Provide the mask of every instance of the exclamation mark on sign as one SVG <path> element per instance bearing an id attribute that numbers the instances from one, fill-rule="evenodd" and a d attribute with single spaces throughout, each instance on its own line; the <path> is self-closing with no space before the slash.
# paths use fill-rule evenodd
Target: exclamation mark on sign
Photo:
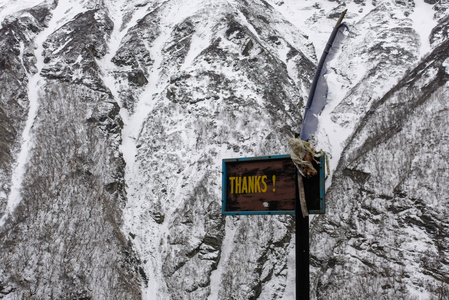
<path id="1" fill-rule="evenodd" d="M 273 188 L 273 192 L 275 192 L 275 184 L 276 176 L 274 175 L 272 176 Z"/>

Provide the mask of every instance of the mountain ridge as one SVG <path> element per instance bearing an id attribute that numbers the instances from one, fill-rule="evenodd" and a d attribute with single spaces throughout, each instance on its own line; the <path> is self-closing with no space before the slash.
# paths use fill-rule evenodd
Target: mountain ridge
<path id="1" fill-rule="evenodd" d="M 222 217 L 221 212 L 221 158 L 288 153 L 287 140 L 299 132 L 304 107 L 318 55 L 340 11 L 349 7 L 347 38 L 331 63 L 327 77 L 330 101 L 320 116 L 320 126 L 314 142 L 329 154 L 332 174 L 327 181 L 327 213 L 311 220 L 311 298 L 316 299 L 359 297 L 437 298 L 447 294 L 447 218 L 446 165 L 443 153 L 447 153 L 447 103 L 443 100 L 447 89 L 447 4 L 427 4 L 435 10 L 433 30 L 416 30 L 421 19 L 415 17 L 422 4 L 402 1 L 345 1 L 312 3 L 289 1 L 160 1 L 120 2 L 100 1 L 25 1 L 21 5 L 7 0 L 0 2 L 0 90 L 0 211 L 1 221 L 0 298 L 147 299 L 295 299 L 294 220 L 291 216 Z M 425 149 L 436 149 L 431 157 Z M 438 170 L 439 176 L 427 170 Z"/>

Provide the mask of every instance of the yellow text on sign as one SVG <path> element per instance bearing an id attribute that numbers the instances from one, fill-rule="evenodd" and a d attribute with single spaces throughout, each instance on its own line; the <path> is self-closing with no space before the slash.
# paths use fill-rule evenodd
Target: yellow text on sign
<path id="1" fill-rule="evenodd" d="M 233 177 L 229 177 L 230 185 L 230 191 L 232 194 L 251 193 L 263 193 L 267 192 L 267 182 L 266 184 L 267 176 L 265 175 L 263 176 L 253 176 Z M 273 176 L 273 184 L 275 179 L 275 176 Z"/>

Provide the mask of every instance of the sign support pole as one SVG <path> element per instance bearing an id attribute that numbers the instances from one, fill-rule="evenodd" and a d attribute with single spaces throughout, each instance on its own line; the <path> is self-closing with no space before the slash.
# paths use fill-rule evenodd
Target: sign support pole
<path id="1" fill-rule="evenodd" d="M 296 242 L 296 299 L 309 299 L 310 280 L 309 277 L 309 216 L 302 217 L 304 216 L 297 210 L 295 215 L 296 223 L 295 244 Z"/>
<path id="2" fill-rule="evenodd" d="M 296 267 L 296 300 L 310 300 L 309 290 L 310 292 L 309 263 L 309 217 L 307 205 L 305 201 L 304 185 L 302 176 L 299 171 L 297 171 L 298 183 L 298 196 L 299 204 L 297 200 L 295 219 L 295 237 L 296 251 L 295 255 Z"/>
<path id="3" fill-rule="evenodd" d="M 298 181 L 300 197 L 299 204 L 297 202 L 295 215 L 296 223 L 296 299 L 309 299 L 310 288 L 309 269 L 309 219 L 307 207 L 305 202 L 304 187 L 302 179 L 301 177 Z M 307 122 L 308 116 L 317 113 L 309 110 L 312 106 L 313 101 L 317 84 L 320 77 L 322 68 L 325 62 L 330 49 L 347 10 L 345 10 L 341 15 L 331 35 L 321 58 L 319 62 L 318 67 L 313 80 L 311 89 L 307 103 L 300 136 L 302 140 L 308 140 L 311 133 L 313 133 L 316 128 L 316 124 L 313 123 L 319 121 L 317 120 Z M 301 207 L 302 215 L 299 211 Z M 298 174 L 299 178 L 302 175 Z M 323 110 L 321 106 L 320 111 Z"/>

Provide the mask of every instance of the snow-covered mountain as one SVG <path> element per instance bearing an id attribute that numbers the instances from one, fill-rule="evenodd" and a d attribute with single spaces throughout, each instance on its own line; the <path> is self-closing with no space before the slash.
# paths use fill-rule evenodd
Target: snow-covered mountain
<path id="1" fill-rule="evenodd" d="M 346 8 L 347 37 L 328 68 L 329 102 L 322 113 L 314 144 L 329 153 L 331 172 L 327 179 L 327 214 L 313 217 L 310 224 L 311 296 L 317 299 L 444 299 L 449 296 L 449 194 L 448 183 L 449 119 L 448 89 L 449 69 L 449 5 L 443 1 L 360 0 L 350 1 L 240 0 L 45 1 L 33 0 L 20 1 L 1 0 L 0 13 L 0 299 L 296 299 L 295 291 L 295 225 L 293 216 L 253 216 L 225 217 L 221 215 L 221 160 L 225 158 L 289 153 L 287 140 L 300 131 L 305 102 L 318 59 L 340 14 Z"/>

